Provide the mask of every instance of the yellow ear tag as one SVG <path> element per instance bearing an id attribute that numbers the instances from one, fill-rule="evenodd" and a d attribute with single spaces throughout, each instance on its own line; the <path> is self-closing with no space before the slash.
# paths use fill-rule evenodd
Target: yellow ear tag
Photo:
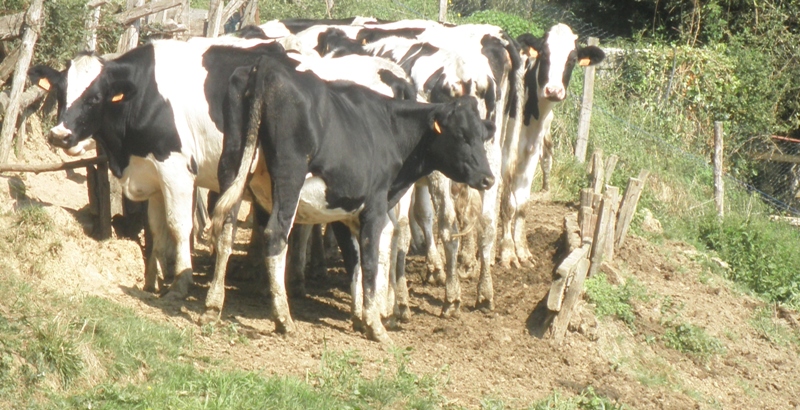
<path id="1" fill-rule="evenodd" d="M 591 59 L 587 57 L 588 58 L 583 58 L 579 60 L 579 65 L 585 67 L 590 65 L 591 63 Z"/>
<path id="2" fill-rule="evenodd" d="M 38 82 L 37 84 L 38 86 L 46 91 L 49 91 L 51 87 L 51 83 L 45 78 L 41 78 Z"/>
<path id="3" fill-rule="evenodd" d="M 124 93 L 120 93 L 112 97 L 111 101 L 113 102 L 117 102 L 121 101 L 124 97 Z"/>
<path id="4" fill-rule="evenodd" d="M 442 132 L 442 131 L 438 122 L 439 121 L 435 121 L 433 127 L 434 131 L 438 134 L 441 134 Z"/>
<path id="5" fill-rule="evenodd" d="M 528 47 L 528 53 L 531 58 L 538 58 L 538 52 L 532 47 Z"/>
<path id="6" fill-rule="evenodd" d="M 362 40 L 362 45 L 366 45 L 367 43 L 367 39 L 365 38 L 363 39 Z"/>

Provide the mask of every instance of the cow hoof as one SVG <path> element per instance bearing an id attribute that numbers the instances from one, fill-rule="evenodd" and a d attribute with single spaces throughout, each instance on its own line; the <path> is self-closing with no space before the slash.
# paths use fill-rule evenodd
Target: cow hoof
<path id="1" fill-rule="evenodd" d="M 371 326 L 367 328 L 367 336 L 368 340 L 376 341 L 384 345 L 389 345 L 393 344 L 391 339 L 385 329 L 384 329 L 382 325 L 378 327 Z"/>
<path id="2" fill-rule="evenodd" d="M 400 329 L 399 323 L 396 317 L 394 316 L 390 316 L 382 320 L 382 324 L 383 323 L 385 328 L 391 330 L 395 330 L 395 331 Z"/>
<path id="3" fill-rule="evenodd" d="M 355 332 L 364 333 L 366 332 L 366 327 L 363 321 L 360 317 L 353 316 L 352 319 L 352 323 L 353 329 Z"/>
<path id="4" fill-rule="evenodd" d="M 429 274 L 426 280 L 427 283 L 437 286 L 441 286 L 445 284 L 446 280 L 446 276 L 443 270 L 437 270 L 434 272 Z"/>
<path id="5" fill-rule="evenodd" d="M 477 302 L 476 301 L 475 309 L 480 311 L 484 313 L 488 313 L 494 310 L 494 304 L 493 300 L 488 299 L 484 299 Z"/>
<path id="6" fill-rule="evenodd" d="M 275 330 L 277 333 L 286 334 L 293 333 L 295 330 L 295 326 L 292 319 L 289 317 L 284 318 L 280 318 L 274 319 L 275 326 Z"/>
<path id="7" fill-rule="evenodd" d="M 205 312 L 197 319 L 198 325 L 204 325 L 212 323 L 215 323 L 219 321 L 221 312 L 219 310 L 212 308 L 207 308 Z"/>
<path id="8" fill-rule="evenodd" d="M 406 323 L 410 322 L 411 311 L 408 305 L 398 305 L 396 314 L 395 315 L 398 321 L 403 322 L 401 323 Z"/>
<path id="9" fill-rule="evenodd" d="M 443 318 L 458 318 L 460 315 L 460 301 L 456 301 L 451 303 L 446 301 L 442 309 L 440 316 Z"/>
<path id="10" fill-rule="evenodd" d="M 516 249 L 516 254 L 518 262 L 521 265 L 529 266 L 533 264 L 533 257 L 531 253 L 525 248 L 521 248 Z"/>
<path id="11" fill-rule="evenodd" d="M 156 291 L 156 289 L 155 284 L 146 284 L 143 288 L 142 290 L 146 292 L 153 293 L 157 292 Z"/>

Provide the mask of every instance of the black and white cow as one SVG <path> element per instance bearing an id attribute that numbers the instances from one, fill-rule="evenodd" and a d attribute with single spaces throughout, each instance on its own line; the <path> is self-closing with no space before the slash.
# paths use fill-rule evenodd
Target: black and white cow
<path id="1" fill-rule="evenodd" d="M 489 25 L 468 25 L 449 27 L 438 25 L 424 30 L 408 29 L 399 37 L 393 30 L 382 30 L 386 25 L 371 25 L 357 35 L 355 41 L 350 41 L 351 35 L 337 38 L 331 35 L 325 39 L 331 46 L 325 47 L 332 52 L 352 50 L 354 46 L 366 41 L 362 46 L 365 53 L 384 57 L 395 61 L 408 72 L 421 96 L 429 101 L 446 101 L 461 95 L 471 95 L 479 99 L 482 117 L 495 121 L 496 135 L 487 144 L 487 156 L 494 172 L 501 170 L 501 142 L 505 120 L 505 107 L 521 81 L 516 69 L 520 67 L 520 61 L 515 44 L 500 28 Z M 444 265 L 446 292 L 442 315 L 447 316 L 458 313 L 461 302 L 460 284 L 455 268 L 459 245 L 456 210 L 450 194 L 450 181 L 434 173 L 428 179 L 429 185 L 419 185 L 415 205 L 427 215 L 432 215 L 424 190 L 429 189 L 439 212 L 438 223 L 441 238 L 445 245 L 445 261 Z M 476 305 L 490 309 L 494 306 L 491 267 L 494 261 L 494 242 L 497 217 L 498 190 L 496 186 L 482 193 L 482 208 L 480 223 L 483 233 L 479 238 L 480 277 Z M 425 244 L 431 269 L 441 272 L 435 245 L 431 239 Z M 432 221 L 423 218 L 425 237 L 432 238 Z"/>
<path id="2" fill-rule="evenodd" d="M 488 189 L 494 182 L 483 144 L 493 135 L 494 124 L 480 120 L 474 99 L 462 98 L 447 104 L 430 104 L 393 100 L 351 83 L 326 83 L 310 73 L 297 72 L 293 60 L 270 57 L 261 59 L 257 69 L 241 70 L 231 79 L 231 95 L 241 103 L 229 104 L 229 118 L 242 121 L 241 127 L 227 120 L 219 177 L 223 187 L 229 187 L 218 202 L 214 220 L 218 232 L 230 233 L 225 227 L 232 219 L 227 213 L 242 195 L 256 150 L 256 135 L 263 152 L 249 186 L 258 203 L 272 212 L 265 231 L 265 245 L 273 302 L 273 318 L 279 330 L 291 330 L 293 326 L 282 279 L 287 237 L 293 222 L 317 223 L 343 221 L 359 244 L 360 258 L 350 263 L 360 263 L 364 279 L 364 325 L 370 339 L 389 342 L 378 311 L 375 280 L 381 266 L 387 266 L 389 261 L 379 261 L 378 247 L 382 241 L 389 241 L 387 213 L 415 181 L 436 169 L 477 189 Z"/>
<path id="3" fill-rule="evenodd" d="M 518 266 L 531 260 L 532 256 L 528 250 L 525 232 L 525 208 L 530 198 L 531 186 L 539 161 L 543 160 L 543 176 L 546 184 L 552 162 L 550 148 L 550 131 L 556 105 L 565 99 L 572 72 L 576 65 L 587 66 L 600 63 L 605 56 L 602 50 L 595 46 L 581 47 L 577 46 L 577 37 L 567 25 L 559 24 L 552 27 L 541 39 L 528 34 L 518 37 L 524 62 L 524 91 L 520 94 L 523 104 L 523 111 L 512 118 L 523 129 L 520 134 L 507 137 L 503 148 L 504 164 L 503 174 L 504 192 L 502 200 L 501 224 L 503 235 L 500 244 L 500 261 L 503 266 Z"/>
<path id="4" fill-rule="evenodd" d="M 227 80 L 237 67 L 255 63 L 260 55 L 284 52 L 279 44 L 256 41 L 235 40 L 242 48 L 236 52 L 214 47 L 215 43 L 235 41 L 230 39 L 199 39 L 188 42 L 165 40 L 138 47 L 113 60 L 106 61 L 91 55 L 80 55 L 63 73 L 41 66 L 30 69 L 29 76 L 34 83 L 50 83 L 57 93 L 59 104 L 59 123 L 49 131 L 48 138 L 52 144 L 65 149 L 74 149 L 92 137 L 105 149 L 113 175 L 120 179 L 123 193 L 127 198 L 137 201 L 148 200 L 148 218 L 153 237 L 153 255 L 148 259 L 145 270 L 145 290 L 155 290 L 159 264 L 166 277 L 177 275 L 169 293 L 174 298 L 184 298 L 192 281 L 190 246 L 194 184 L 218 192 L 216 169 L 222 147 L 222 110 L 227 87 Z"/>

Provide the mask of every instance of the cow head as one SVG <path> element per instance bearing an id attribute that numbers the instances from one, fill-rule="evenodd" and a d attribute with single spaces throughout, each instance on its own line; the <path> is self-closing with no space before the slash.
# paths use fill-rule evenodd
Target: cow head
<path id="1" fill-rule="evenodd" d="M 544 99 L 555 102 L 563 101 L 566 96 L 566 91 L 575 65 L 587 66 L 600 63 L 605 56 L 602 50 L 596 46 L 580 47 L 576 44 L 577 37 L 566 24 L 557 24 L 550 29 L 543 38 L 537 38 L 530 34 L 524 34 L 516 39 L 520 44 L 522 54 L 528 57 L 528 63 L 525 68 L 531 75 L 526 75 L 526 87 L 536 87 L 536 94 L 539 99 Z M 535 85 L 530 84 L 535 81 Z"/>
<path id="2" fill-rule="evenodd" d="M 66 114 L 82 97 L 99 76 L 104 66 L 104 60 L 94 55 L 84 53 L 69 62 L 66 69 L 59 72 L 47 66 L 40 65 L 32 67 L 27 73 L 30 81 L 46 91 L 55 93 L 57 103 L 58 125 L 52 128 L 48 134 L 48 141 L 53 145 L 64 149 L 68 155 L 80 155 L 91 142 L 89 138 L 93 133 L 77 134 L 65 125 Z"/>
<path id="3" fill-rule="evenodd" d="M 493 121 L 481 120 L 477 107 L 477 101 L 470 97 L 461 97 L 449 103 L 439 105 L 432 111 L 429 120 L 431 144 L 428 153 L 428 158 L 435 169 L 441 172 L 454 181 L 465 183 L 476 189 L 489 189 L 494 183 L 494 177 L 490 168 L 484 143 L 490 140 L 494 134 L 495 128 Z"/>

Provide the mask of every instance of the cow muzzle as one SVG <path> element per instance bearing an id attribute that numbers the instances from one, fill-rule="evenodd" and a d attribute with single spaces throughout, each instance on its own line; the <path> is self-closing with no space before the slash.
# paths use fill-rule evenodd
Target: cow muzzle
<path id="1" fill-rule="evenodd" d="M 549 85 L 544 88 L 544 97 L 549 100 L 555 102 L 559 102 L 564 100 L 566 96 L 566 91 L 563 86 L 553 86 Z"/>
<path id="2" fill-rule="evenodd" d="M 75 142 L 71 131 L 64 126 L 62 122 L 49 131 L 47 138 L 48 142 L 55 147 L 62 148 L 67 155 L 76 156 L 83 154 L 92 141 L 81 141 Z"/>

